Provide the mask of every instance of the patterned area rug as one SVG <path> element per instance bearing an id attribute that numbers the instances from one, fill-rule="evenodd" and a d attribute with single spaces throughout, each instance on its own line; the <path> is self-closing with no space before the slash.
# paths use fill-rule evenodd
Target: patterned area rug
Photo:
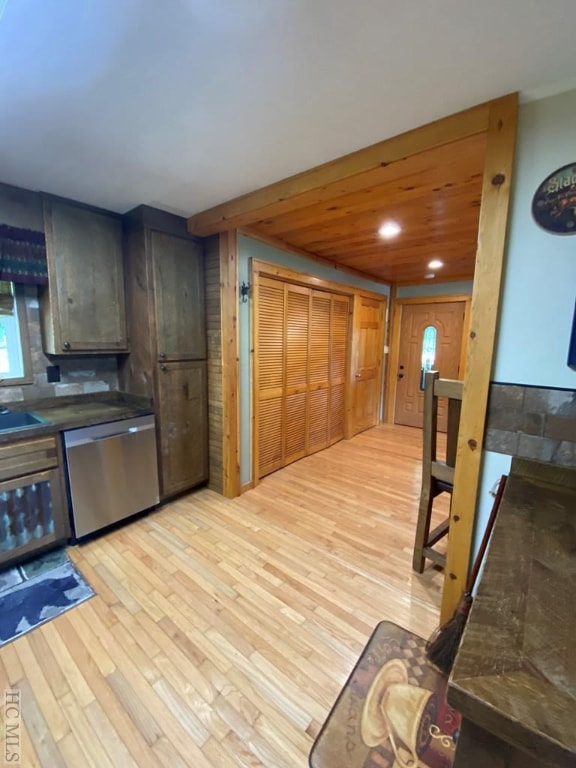
<path id="1" fill-rule="evenodd" d="M 0 573 L 0 647 L 77 605 L 93 596 L 94 592 L 77 570 L 63 550 L 57 550 L 27 563 L 7 570 Z"/>
<path id="2" fill-rule="evenodd" d="M 446 681 L 426 660 L 424 650 L 426 641 L 390 622 L 381 622 L 376 628 L 339 696 L 313 746 L 309 760 L 311 768 L 451 768 L 461 717 L 446 703 Z"/>

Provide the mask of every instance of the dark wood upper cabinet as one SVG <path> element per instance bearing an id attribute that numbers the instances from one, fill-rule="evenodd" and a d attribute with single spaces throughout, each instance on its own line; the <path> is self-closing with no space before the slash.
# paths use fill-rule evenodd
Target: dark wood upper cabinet
<path id="1" fill-rule="evenodd" d="M 154 291 L 158 360 L 167 360 L 204 359 L 206 355 L 206 346 L 203 259 L 202 249 L 198 243 L 167 233 L 148 230 L 149 246 L 152 256 L 154 279 Z"/>
<path id="2" fill-rule="evenodd" d="M 49 286 L 41 292 L 41 313 L 44 348 L 47 353 L 56 355 L 123 352 L 128 351 L 126 324 L 122 242 L 122 220 L 115 214 L 91 208 L 70 201 L 44 196 L 44 210 Z"/>

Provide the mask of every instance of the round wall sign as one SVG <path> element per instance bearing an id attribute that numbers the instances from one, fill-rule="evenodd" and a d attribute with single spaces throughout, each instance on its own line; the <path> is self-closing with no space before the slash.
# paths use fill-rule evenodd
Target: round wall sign
<path id="1" fill-rule="evenodd" d="M 556 234 L 576 234 L 576 163 L 571 163 L 560 168 L 548 176 L 540 185 L 534 195 L 532 203 L 532 214 L 537 224 L 547 231 Z"/>

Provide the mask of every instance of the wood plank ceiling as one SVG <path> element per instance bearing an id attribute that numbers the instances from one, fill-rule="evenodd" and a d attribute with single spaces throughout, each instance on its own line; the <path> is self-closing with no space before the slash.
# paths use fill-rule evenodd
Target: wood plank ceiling
<path id="1" fill-rule="evenodd" d="M 256 217 L 243 228 L 245 232 L 279 245 L 336 263 L 342 267 L 363 273 L 384 282 L 397 283 L 427 282 L 426 274 L 434 273 L 437 281 L 473 278 L 486 142 L 484 133 L 477 134 L 436 147 L 325 185 L 314 194 L 294 198 L 294 205 L 263 217 Z M 386 221 L 398 222 L 402 230 L 397 237 L 385 241 L 377 231 Z M 442 268 L 432 269 L 427 264 L 435 258 L 443 262 Z"/>

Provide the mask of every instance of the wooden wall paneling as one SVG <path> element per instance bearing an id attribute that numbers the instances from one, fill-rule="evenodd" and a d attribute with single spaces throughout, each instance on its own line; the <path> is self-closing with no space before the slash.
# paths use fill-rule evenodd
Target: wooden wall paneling
<path id="1" fill-rule="evenodd" d="M 441 615 L 442 621 L 451 616 L 465 588 L 472 544 L 488 395 L 496 333 L 514 155 L 518 106 L 517 95 L 494 101 L 490 106 L 487 134 L 487 146 L 475 272 L 470 318 L 470 327 L 452 503 L 446 573 Z"/>
<path id="2" fill-rule="evenodd" d="M 220 257 L 220 236 L 216 235 L 206 239 L 205 244 L 206 327 L 208 394 L 209 450 L 209 477 L 208 488 L 223 494 L 223 447 L 222 354 Z"/>
<path id="3" fill-rule="evenodd" d="M 223 494 L 231 499 L 240 494 L 240 487 L 239 372 L 238 331 L 238 280 L 237 275 L 238 253 L 237 233 L 234 229 L 220 234 L 219 248 L 221 291 L 222 396 L 222 422 L 223 444 L 222 448 L 223 480 Z"/>

